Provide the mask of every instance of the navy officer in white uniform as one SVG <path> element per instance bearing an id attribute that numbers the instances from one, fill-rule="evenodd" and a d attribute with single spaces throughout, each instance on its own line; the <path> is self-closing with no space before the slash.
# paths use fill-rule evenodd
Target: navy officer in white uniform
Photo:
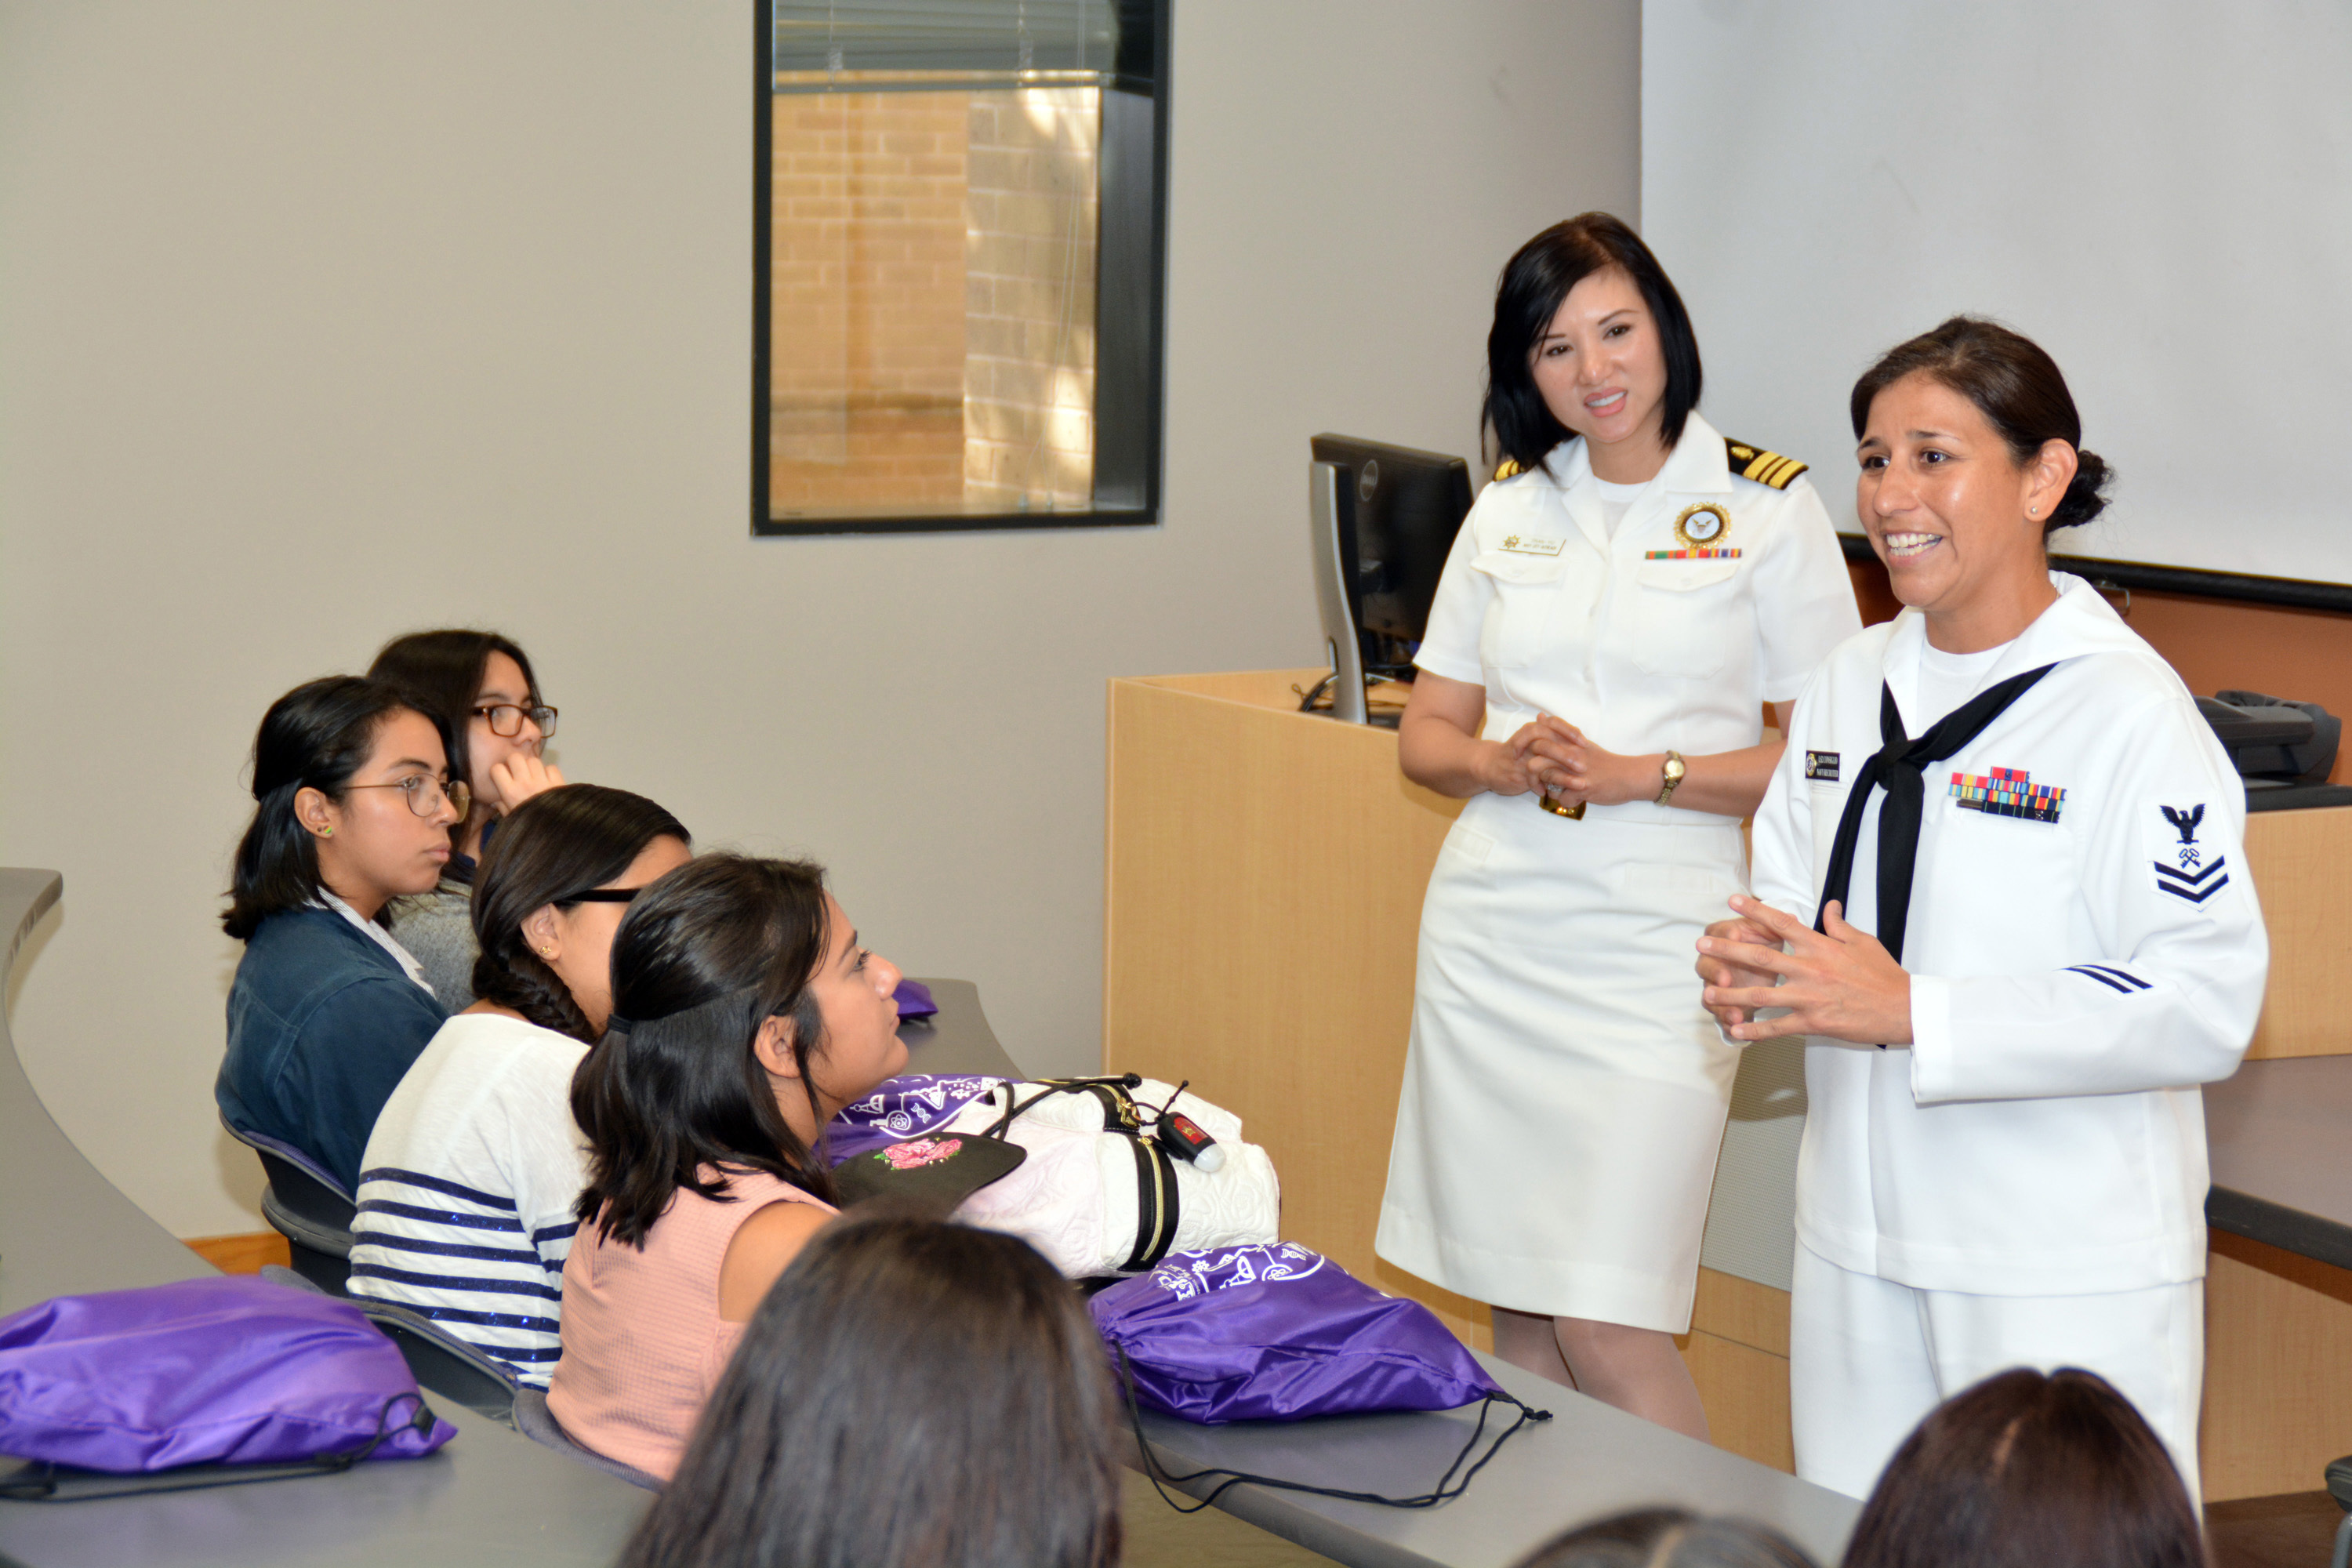
<path id="1" fill-rule="evenodd" d="M 1654 255 L 1623 222 L 1595 212 L 1551 226 L 1522 247 L 1503 270 L 1488 345 L 1487 417 L 1517 473 L 1487 486 L 1458 534 L 1436 595 L 1398 742 L 1403 773 L 1465 803 L 1433 871 L 1422 915 L 1411 1043 L 1375 1250 L 1382 1258 L 1494 1308 L 1495 1348 L 1506 1359 L 1665 1426 L 1705 1437 L 1706 1415 L 1671 1336 L 1687 1331 L 1706 1207 L 1739 1051 L 1721 1037 L 1689 983 L 1689 945 L 1746 878 L 1739 822 L 1760 800 L 1780 751 L 1762 735 L 1765 703 L 1789 704 L 1822 658 L 1861 626 L 1846 563 L 1802 464 L 1717 434 L 1696 412 L 1702 368 L 1688 313 Z"/>
<path id="2" fill-rule="evenodd" d="M 1993 322 L 1958 317 L 1890 352 L 1856 384 L 1850 408 L 1861 448 L 1856 510 L 1906 610 L 1839 647 L 1800 698 L 1786 753 L 1754 822 L 1754 896 L 1699 942 L 1705 1003 L 1736 1040 L 1804 1034 L 1810 1107 L 1799 1158 L 1790 1377 L 1797 1466 L 1803 1478 L 1861 1498 L 1908 1430 L 1942 1399 L 2007 1367 L 2077 1365 L 2103 1374 L 2140 1408 L 2197 1495 L 2208 1168 L 2200 1086 L 2232 1074 L 2254 1030 L 2267 973 L 2267 939 L 2242 851 L 2243 787 L 2178 676 L 2085 582 L 2047 569 L 2045 533 L 2096 516 L 2106 468 L 2080 445 L 2080 418 L 2058 368 L 2036 344 Z"/>

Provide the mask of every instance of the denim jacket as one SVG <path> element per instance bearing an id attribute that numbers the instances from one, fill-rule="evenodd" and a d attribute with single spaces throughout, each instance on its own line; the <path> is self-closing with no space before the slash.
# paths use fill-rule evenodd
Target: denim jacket
<path id="1" fill-rule="evenodd" d="M 227 1051 L 215 1088 L 219 1108 L 231 1127 L 282 1140 L 310 1154 L 351 1191 L 355 1191 L 364 1147 L 382 1106 L 446 1018 L 440 1004 L 403 972 L 394 957 L 334 910 L 306 908 L 272 914 L 254 931 L 236 974 L 227 1005 Z"/>

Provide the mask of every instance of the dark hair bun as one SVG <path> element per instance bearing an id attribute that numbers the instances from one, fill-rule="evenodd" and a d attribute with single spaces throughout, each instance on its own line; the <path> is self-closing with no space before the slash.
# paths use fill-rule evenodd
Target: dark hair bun
<path id="1" fill-rule="evenodd" d="M 2099 515 L 2108 504 L 2105 492 L 2113 481 L 2113 471 L 2101 457 L 2086 449 L 2077 449 L 2077 471 L 2044 527 L 2044 537 L 2059 530 L 2088 523 Z"/>

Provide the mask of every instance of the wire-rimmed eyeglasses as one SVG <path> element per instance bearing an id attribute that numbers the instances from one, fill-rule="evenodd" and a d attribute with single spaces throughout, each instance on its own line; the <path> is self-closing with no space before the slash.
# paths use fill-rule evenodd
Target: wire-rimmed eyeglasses
<path id="1" fill-rule="evenodd" d="M 438 811 L 445 801 L 452 807 L 457 818 L 462 822 L 468 816 L 472 798 L 470 785 L 462 782 L 445 782 L 430 775 L 417 774 L 399 781 L 369 784 L 349 784 L 346 788 L 396 788 L 404 791 L 409 809 L 419 818 L 429 818 Z"/>

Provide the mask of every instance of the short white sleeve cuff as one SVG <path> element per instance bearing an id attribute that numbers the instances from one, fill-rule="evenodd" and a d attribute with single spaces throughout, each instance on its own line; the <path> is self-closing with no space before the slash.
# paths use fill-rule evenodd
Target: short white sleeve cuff
<path id="1" fill-rule="evenodd" d="M 1916 1102 L 1926 1104 L 1958 1098 L 1949 981 L 1935 976 L 1914 974 L 1909 978 L 1912 1037 L 1911 1086 Z"/>

